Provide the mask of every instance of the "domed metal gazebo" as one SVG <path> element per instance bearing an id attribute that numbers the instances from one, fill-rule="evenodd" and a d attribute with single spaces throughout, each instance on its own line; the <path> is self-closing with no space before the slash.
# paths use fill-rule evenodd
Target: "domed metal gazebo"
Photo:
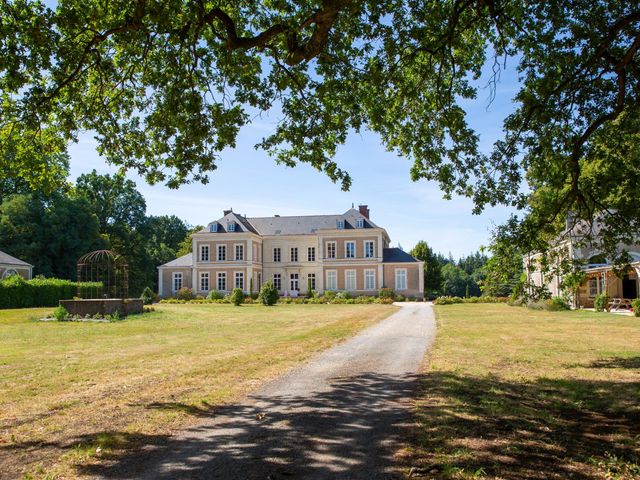
<path id="1" fill-rule="evenodd" d="M 86 282 L 89 282 L 89 286 L 78 286 L 78 297 L 88 299 L 126 299 L 128 296 L 128 264 L 122 256 L 111 250 L 98 250 L 86 254 L 79 259 L 77 263 L 77 278 L 81 285 Z"/>

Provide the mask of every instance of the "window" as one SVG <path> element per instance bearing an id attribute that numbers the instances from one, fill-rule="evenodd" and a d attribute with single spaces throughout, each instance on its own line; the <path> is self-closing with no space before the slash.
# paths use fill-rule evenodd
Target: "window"
<path id="1" fill-rule="evenodd" d="M 182 273 L 176 272 L 174 272 L 172 282 L 173 292 L 176 292 L 182 288 L 183 284 L 183 278 Z"/>
<path id="2" fill-rule="evenodd" d="M 207 272 L 201 272 L 200 275 L 200 291 L 209 291 L 209 273 Z"/>
<path id="3" fill-rule="evenodd" d="M 589 280 L 588 284 L 589 290 L 589 297 L 592 298 L 596 296 L 597 294 L 598 280 L 594 278 Z"/>
<path id="4" fill-rule="evenodd" d="M 326 247 L 327 245 L 327 253 L 326 258 L 335 259 L 336 257 L 336 242 L 327 242 Z"/>
<path id="5" fill-rule="evenodd" d="M 330 271 L 327 271 L 327 281 L 326 290 L 337 290 L 337 272 L 334 270 Z"/>
<path id="6" fill-rule="evenodd" d="M 281 291 L 281 274 L 274 274 L 273 277 L 273 283 L 275 288 L 279 291 Z"/>
<path id="7" fill-rule="evenodd" d="M 220 291 L 226 291 L 226 273 L 224 272 L 218 272 L 217 277 L 217 289 Z"/>
<path id="8" fill-rule="evenodd" d="M 235 260 L 244 260 L 244 245 L 235 245 Z"/>
<path id="9" fill-rule="evenodd" d="M 356 289 L 356 271 L 354 270 L 346 270 L 345 273 L 345 289 L 348 291 L 355 291 Z"/>
<path id="10" fill-rule="evenodd" d="M 337 220 L 337 229 L 344 229 L 344 220 Z"/>
<path id="11" fill-rule="evenodd" d="M 297 273 L 291 273 L 290 276 L 290 290 L 300 291 L 299 290 L 299 274 Z"/>
<path id="12" fill-rule="evenodd" d="M 243 290 L 244 290 L 244 272 L 235 272 L 235 279 L 234 288 L 239 288 Z"/>
<path id="13" fill-rule="evenodd" d="M 8 278 L 12 276 L 17 276 L 19 275 L 17 271 L 14 269 L 7 269 L 4 273 L 2 278 Z"/>
<path id="14" fill-rule="evenodd" d="M 349 242 L 345 242 L 345 258 L 355 258 L 355 242 L 351 241 L 347 241 Z"/>
<path id="15" fill-rule="evenodd" d="M 235 232 L 236 228 L 236 226 L 235 222 L 230 222 L 228 225 L 228 231 L 231 232 Z"/>
<path id="16" fill-rule="evenodd" d="M 375 270 L 365 270 L 364 273 L 364 289 L 367 290 L 375 290 Z"/>
<path id="17" fill-rule="evenodd" d="M 310 262 L 314 262 L 315 260 L 315 247 L 308 247 L 308 261 Z"/>
<path id="18" fill-rule="evenodd" d="M 309 274 L 308 275 L 308 280 L 309 286 L 311 290 L 315 290 L 316 288 L 316 275 L 315 273 L 311 273 Z"/>
<path id="19" fill-rule="evenodd" d="M 207 245 L 200 245 L 200 261 L 204 261 L 205 262 L 209 261 L 209 246 Z"/>
<path id="20" fill-rule="evenodd" d="M 225 261 L 226 259 L 226 245 L 218 245 L 217 248 L 217 260 L 220 261 Z"/>
<path id="21" fill-rule="evenodd" d="M 280 262 L 281 260 L 281 250 L 279 247 L 273 249 L 273 261 L 276 262 Z"/>
<path id="22" fill-rule="evenodd" d="M 407 273 L 406 269 L 396 269 L 395 272 L 395 289 L 398 290 L 406 290 L 407 288 Z"/>
<path id="23" fill-rule="evenodd" d="M 359 228 L 363 228 L 364 226 L 364 220 L 362 219 L 357 219 L 356 222 L 356 227 Z"/>
<path id="24" fill-rule="evenodd" d="M 366 241 L 364 242 L 365 252 L 365 257 L 368 258 L 373 258 L 374 256 L 374 242 L 372 241 Z"/>
<path id="25" fill-rule="evenodd" d="M 298 260 L 298 249 L 297 247 L 293 247 L 290 251 L 290 261 L 293 262 L 297 262 Z"/>
<path id="26" fill-rule="evenodd" d="M 215 222 L 210 225 L 210 232 L 215 233 L 218 231 L 218 224 L 219 223 Z"/>

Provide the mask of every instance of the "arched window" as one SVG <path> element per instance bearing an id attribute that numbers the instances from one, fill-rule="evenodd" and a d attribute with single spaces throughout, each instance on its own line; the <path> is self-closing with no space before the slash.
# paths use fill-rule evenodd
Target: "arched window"
<path id="1" fill-rule="evenodd" d="M 17 276 L 18 274 L 18 272 L 14 269 L 6 269 L 4 273 L 2 278 L 5 279 L 12 276 Z"/>
<path id="2" fill-rule="evenodd" d="M 608 264 L 606 257 L 602 254 L 598 254 L 591 256 L 588 261 L 589 264 L 596 265 Z"/>

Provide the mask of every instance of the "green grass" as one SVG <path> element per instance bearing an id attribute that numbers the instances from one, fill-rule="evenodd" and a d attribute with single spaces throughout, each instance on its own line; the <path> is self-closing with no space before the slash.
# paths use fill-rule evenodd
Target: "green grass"
<path id="1" fill-rule="evenodd" d="M 394 307 L 386 305 L 283 305 L 274 307 L 215 305 L 161 305 L 152 313 L 130 317 L 124 321 L 112 323 L 37 322 L 53 309 L 0 310 L 0 477 L 29 476 L 39 478 L 72 477 L 76 475 L 74 465 L 101 460 L 102 456 L 135 446 L 141 438 L 160 437 L 195 421 L 200 415 L 210 415 L 217 406 L 236 399 L 318 352 L 350 336 L 394 311 Z"/>
<path id="2" fill-rule="evenodd" d="M 574 478 L 579 479 L 640 479 L 640 320 L 634 317 L 580 311 L 570 312 L 546 312 L 495 304 L 436 306 L 438 331 L 417 407 L 419 427 L 411 454 L 415 472 L 423 472 L 428 478 L 451 479 L 489 478 L 522 479 Z"/>

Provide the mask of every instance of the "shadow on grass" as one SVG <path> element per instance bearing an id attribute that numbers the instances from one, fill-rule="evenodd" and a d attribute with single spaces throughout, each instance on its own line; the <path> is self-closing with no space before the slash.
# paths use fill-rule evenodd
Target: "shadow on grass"
<path id="1" fill-rule="evenodd" d="M 115 449 L 108 455 L 103 455 L 100 463 L 88 463 L 77 466 L 77 474 L 107 478 L 147 478 L 151 479 L 188 478 L 249 479 L 313 478 L 320 479 L 383 479 L 401 478 L 396 453 L 414 427 L 411 404 L 419 386 L 420 376 L 408 375 L 402 377 L 367 373 L 358 376 L 335 379 L 327 390 L 304 393 L 308 387 L 301 388 L 299 395 L 254 395 L 240 405 L 196 410 L 181 404 L 153 404 L 148 407 L 186 411 L 205 418 L 196 426 L 174 437 L 134 437 L 135 442 L 147 445 L 142 449 Z"/>
<path id="2" fill-rule="evenodd" d="M 492 376 L 478 378 L 435 372 L 425 376 L 418 412 L 420 427 L 414 439 L 417 448 L 414 460 L 413 476 L 444 479 L 487 477 L 518 479 L 572 478 L 577 479 L 608 478 L 640 478 L 640 411 L 639 406 L 640 382 L 621 383 L 601 381 L 559 380 L 543 379 L 529 383 L 508 382 Z"/>
<path id="3" fill-rule="evenodd" d="M 630 357 L 626 358 L 622 357 L 616 357 L 605 359 L 599 360 L 592 363 L 587 367 L 592 368 L 602 368 L 625 369 L 640 369 L 640 356 L 635 357 Z"/>

